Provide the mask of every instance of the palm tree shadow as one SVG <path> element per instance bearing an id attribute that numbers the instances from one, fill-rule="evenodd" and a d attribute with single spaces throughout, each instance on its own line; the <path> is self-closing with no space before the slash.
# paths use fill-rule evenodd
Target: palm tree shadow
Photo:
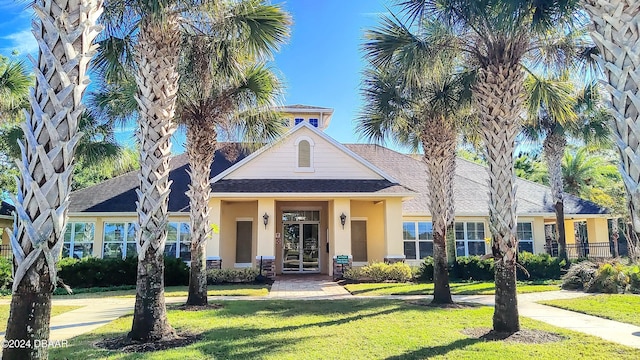
<path id="1" fill-rule="evenodd" d="M 448 353 L 457 349 L 461 349 L 479 342 L 482 342 L 483 340 L 471 338 L 466 338 L 464 339 L 460 339 L 446 345 L 437 346 L 433 347 L 427 347 L 419 349 L 399 355 L 388 357 L 384 360 L 395 360 L 418 359 L 422 359 L 429 358 L 440 355 L 445 355 Z"/>

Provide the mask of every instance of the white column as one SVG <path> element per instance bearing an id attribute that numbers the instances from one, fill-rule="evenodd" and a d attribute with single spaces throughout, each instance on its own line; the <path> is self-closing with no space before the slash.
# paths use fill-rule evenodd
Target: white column
<path id="1" fill-rule="evenodd" d="M 258 199 L 257 230 L 257 256 L 270 256 L 275 258 L 275 226 L 276 222 L 275 203 L 274 199 Z M 266 213 L 268 217 L 268 222 L 266 226 L 264 224 L 264 220 L 263 218 Z"/>
<path id="2" fill-rule="evenodd" d="M 209 216 L 210 224 L 214 226 L 215 231 L 211 231 L 211 236 L 206 242 L 206 256 L 207 260 L 221 260 L 220 241 L 220 231 L 219 231 L 221 224 L 221 211 L 222 201 L 219 199 L 210 199 L 209 204 L 210 209 Z"/>
<path id="3" fill-rule="evenodd" d="M 384 220 L 385 224 L 384 229 L 384 237 L 386 252 L 385 260 L 391 261 L 404 260 L 404 251 L 402 235 L 402 198 L 391 198 L 384 201 Z"/>
<path id="4" fill-rule="evenodd" d="M 351 234 L 350 217 L 351 219 L 350 203 L 350 199 L 334 199 L 334 205 L 333 218 L 329 219 L 330 226 L 333 230 L 333 247 L 335 251 L 331 252 L 335 255 L 351 255 Z M 346 217 L 344 226 L 342 225 L 340 217 L 343 213 Z"/>

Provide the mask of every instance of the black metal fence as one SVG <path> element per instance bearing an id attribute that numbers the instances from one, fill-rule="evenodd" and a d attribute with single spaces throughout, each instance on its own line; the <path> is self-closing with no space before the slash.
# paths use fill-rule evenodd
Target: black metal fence
<path id="1" fill-rule="evenodd" d="M 615 249 L 613 243 L 607 242 L 603 242 L 599 243 L 589 243 L 567 244 L 567 255 L 569 259 L 587 258 L 592 259 L 606 259 L 615 257 Z M 546 252 L 553 256 L 558 256 L 558 248 L 557 244 L 547 245 L 544 246 Z M 622 256 L 623 249 L 618 249 Z"/>
<path id="2" fill-rule="evenodd" d="M 12 253 L 11 246 L 7 244 L 4 244 L 0 245 L 0 257 L 11 259 L 12 257 Z"/>

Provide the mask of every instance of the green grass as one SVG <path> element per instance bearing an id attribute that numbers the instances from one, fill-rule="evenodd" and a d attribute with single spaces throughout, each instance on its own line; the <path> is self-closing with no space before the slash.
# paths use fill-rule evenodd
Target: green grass
<path id="1" fill-rule="evenodd" d="M 266 296 L 269 292 L 269 285 L 245 284 L 238 284 L 236 285 L 212 285 L 208 286 L 208 296 Z M 75 289 L 74 294 L 68 295 L 54 295 L 54 298 L 59 299 L 78 298 L 78 299 L 111 297 L 120 298 L 134 298 L 136 291 L 134 287 L 119 290 L 105 291 L 101 291 L 101 288 Z M 188 286 L 169 286 L 165 288 L 165 297 L 179 297 L 188 295 Z"/>
<path id="2" fill-rule="evenodd" d="M 9 317 L 10 305 L 0 305 L 0 331 L 5 332 L 7 323 Z M 81 306 L 73 306 L 53 305 L 51 311 L 51 316 L 53 317 L 69 311 L 70 311 L 83 307 Z"/>
<path id="3" fill-rule="evenodd" d="M 572 299 L 566 299 L 546 301 L 540 301 L 541 304 L 549 305 L 568 310 L 587 314 L 640 326 L 640 318 L 638 315 L 638 309 L 640 309 L 640 296 L 629 294 L 599 294 L 601 295 L 588 296 Z"/>
<path id="4" fill-rule="evenodd" d="M 607 342 L 598 338 L 561 329 L 525 318 L 520 319 L 523 328 L 546 330 L 560 335 L 564 338 L 561 342 L 542 344 L 513 344 L 502 342 L 487 342 L 468 337 L 460 332 L 466 328 L 491 327 L 493 309 L 489 307 L 476 307 L 465 309 L 439 309 L 396 300 L 359 299 L 355 300 L 311 301 L 234 301 L 222 302 L 223 308 L 215 310 L 193 311 L 169 310 L 169 322 L 179 331 L 189 331 L 203 334 L 203 340 L 185 347 L 149 353 L 125 353 L 98 349 L 92 344 L 102 339 L 126 335 L 131 325 L 131 316 L 121 318 L 91 333 L 70 339 L 67 347 L 51 348 L 49 358 L 54 359 L 288 359 L 498 359 L 640 359 L 640 350 Z"/>
<path id="5" fill-rule="evenodd" d="M 432 295 L 434 287 L 433 283 L 422 283 L 418 284 L 412 283 L 363 283 L 361 284 L 351 284 L 344 286 L 348 291 L 354 295 L 368 296 L 385 295 Z M 492 282 L 461 282 L 457 283 L 451 282 L 450 287 L 452 295 L 491 295 L 495 294 L 495 284 Z M 536 284 L 519 282 L 517 290 L 520 294 L 527 293 L 560 290 L 559 285 L 551 283 Z"/>

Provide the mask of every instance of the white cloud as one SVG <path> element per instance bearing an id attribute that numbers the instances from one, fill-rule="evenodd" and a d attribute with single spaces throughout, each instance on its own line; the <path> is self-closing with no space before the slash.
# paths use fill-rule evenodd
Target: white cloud
<path id="1" fill-rule="evenodd" d="M 0 48 L 0 52 L 6 55 L 10 55 L 14 50 L 18 51 L 20 56 L 24 56 L 28 54 L 36 55 L 38 51 L 38 45 L 30 29 L 26 29 L 21 31 L 6 35 L 1 37 L 2 41 L 2 47 Z"/>

